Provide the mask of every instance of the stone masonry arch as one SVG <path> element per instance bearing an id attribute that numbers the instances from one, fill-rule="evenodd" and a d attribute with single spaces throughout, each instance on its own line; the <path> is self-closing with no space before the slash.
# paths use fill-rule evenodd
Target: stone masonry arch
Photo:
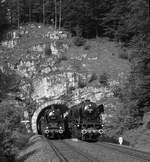
<path id="1" fill-rule="evenodd" d="M 37 125 L 37 121 L 38 117 L 42 110 L 51 105 L 56 104 L 63 104 L 65 103 L 61 100 L 52 100 L 54 101 L 50 101 L 43 104 L 39 107 L 37 109 L 34 113 L 31 120 L 31 125 L 33 133 L 38 134 Z"/>

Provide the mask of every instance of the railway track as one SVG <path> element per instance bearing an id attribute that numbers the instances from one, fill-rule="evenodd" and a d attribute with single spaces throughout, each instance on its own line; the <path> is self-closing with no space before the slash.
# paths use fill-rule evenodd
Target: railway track
<path id="1" fill-rule="evenodd" d="M 67 140 L 66 142 L 75 147 L 79 149 L 77 150 L 82 150 L 83 152 L 87 152 L 92 156 L 98 159 L 101 159 L 101 161 L 106 162 L 150 162 L 150 155 L 147 153 L 131 149 L 122 147 L 118 145 L 119 146 L 115 145 L 115 146 L 108 143 L 98 142 L 94 143 L 84 142 L 79 140 L 78 142 L 74 142 L 70 140 Z"/>
<path id="2" fill-rule="evenodd" d="M 119 145 L 103 142 L 99 142 L 95 144 L 98 145 L 102 146 L 106 148 L 113 149 L 114 151 L 118 151 L 120 153 L 127 154 L 125 155 L 138 159 L 136 160 L 140 160 L 144 162 L 150 162 L 150 153 L 145 152 L 137 150 L 131 148 L 125 147 Z"/>
<path id="3" fill-rule="evenodd" d="M 103 162 L 99 160 L 86 153 L 81 152 L 81 151 L 65 142 L 66 141 L 60 140 L 49 140 L 48 142 L 51 147 L 57 156 L 59 158 L 60 162 Z"/>

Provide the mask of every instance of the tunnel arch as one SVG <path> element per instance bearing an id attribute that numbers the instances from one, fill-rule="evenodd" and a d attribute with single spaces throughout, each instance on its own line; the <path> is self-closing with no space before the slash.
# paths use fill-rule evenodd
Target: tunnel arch
<path id="1" fill-rule="evenodd" d="M 37 126 L 38 118 L 42 111 L 44 111 L 44 108 L 45 110 L 48 106 L 55 105 L 64 105 L 65 104 L 64 101 L 60 100 L 53 100 L 55 101 L 50 101 L 43 104 L 37 108 L 37 109 L 34 113 L 31 120 L 31 125 L 33 133 L 38 134 L 38 130 Z"/>

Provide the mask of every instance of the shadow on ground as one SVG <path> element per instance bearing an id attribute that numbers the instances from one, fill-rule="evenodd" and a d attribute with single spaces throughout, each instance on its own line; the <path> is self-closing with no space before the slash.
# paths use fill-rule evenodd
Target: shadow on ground
<path id="1" fill-rule="evenodd" d="M 12 156 L 8 156 L 4 155 L 6 156 L 0 156 L 0 162 L 15 162 L 15 156 L 11 155 Z"/>
<path id="2" fill-rule="evenodd" d="M 17 159 L 16 158 L 16 162 L 23 162 L 29 158 L 31 156 L 37 152 L 38 152 L 38 150 L 34 150 L 22 156 Z"/>

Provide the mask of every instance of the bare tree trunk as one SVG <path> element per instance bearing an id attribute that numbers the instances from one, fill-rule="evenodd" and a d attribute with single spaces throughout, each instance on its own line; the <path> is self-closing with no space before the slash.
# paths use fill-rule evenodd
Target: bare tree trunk
<path id="1" fill-rule="evenodd" d="M 19 0 L 17 0 L 17 21 L 18 27 L 19 29 L 20 23 L 20 11 L 19 4 Z"/>
<path id="2" fill-rule="evenodd" d="M 62 6 L 60 5 L 62 5 L 62 1 L 60 0 L 59 3 L 59 31 L 61 27 L 61 19 L 62 13 L 61 15 L 62 10 Z"/>
<path id="3" fill-rule="evenodd" d="M 43 24 L 45 24 L 45 5 L 44 0 L 43 1 Z"/>
<path id="4" fill-rule="evenodd" d="M 13 20 L 13 19 L 12 16 L 13 18 L 12 13 L 12 9 L 10 9 L 10 23 L 12 26 Z"/>
<path id="5" fill-rule="evenodd" d="M 55 10 L 55 31 L 57 28 L 57 2 L 58 1 L 54 0 Z"/>
<path id="6" fill-rule="evenodd" d="M 29 0 L 29 21 L 31 24 L 31 0 Z"/>
<path id="7" fill-rule="evenodd" d="M 148 19 L 149 21 L 150 13 L 150 0 L 148 0 Z"/>
<path id="8" fill-rule="evenodd" d="M 96 38 L 97 40 L 98 36 L 98 26 L 96 21 L 96 27 L 95 28 L 96 32 L 95 30 Z"/>

